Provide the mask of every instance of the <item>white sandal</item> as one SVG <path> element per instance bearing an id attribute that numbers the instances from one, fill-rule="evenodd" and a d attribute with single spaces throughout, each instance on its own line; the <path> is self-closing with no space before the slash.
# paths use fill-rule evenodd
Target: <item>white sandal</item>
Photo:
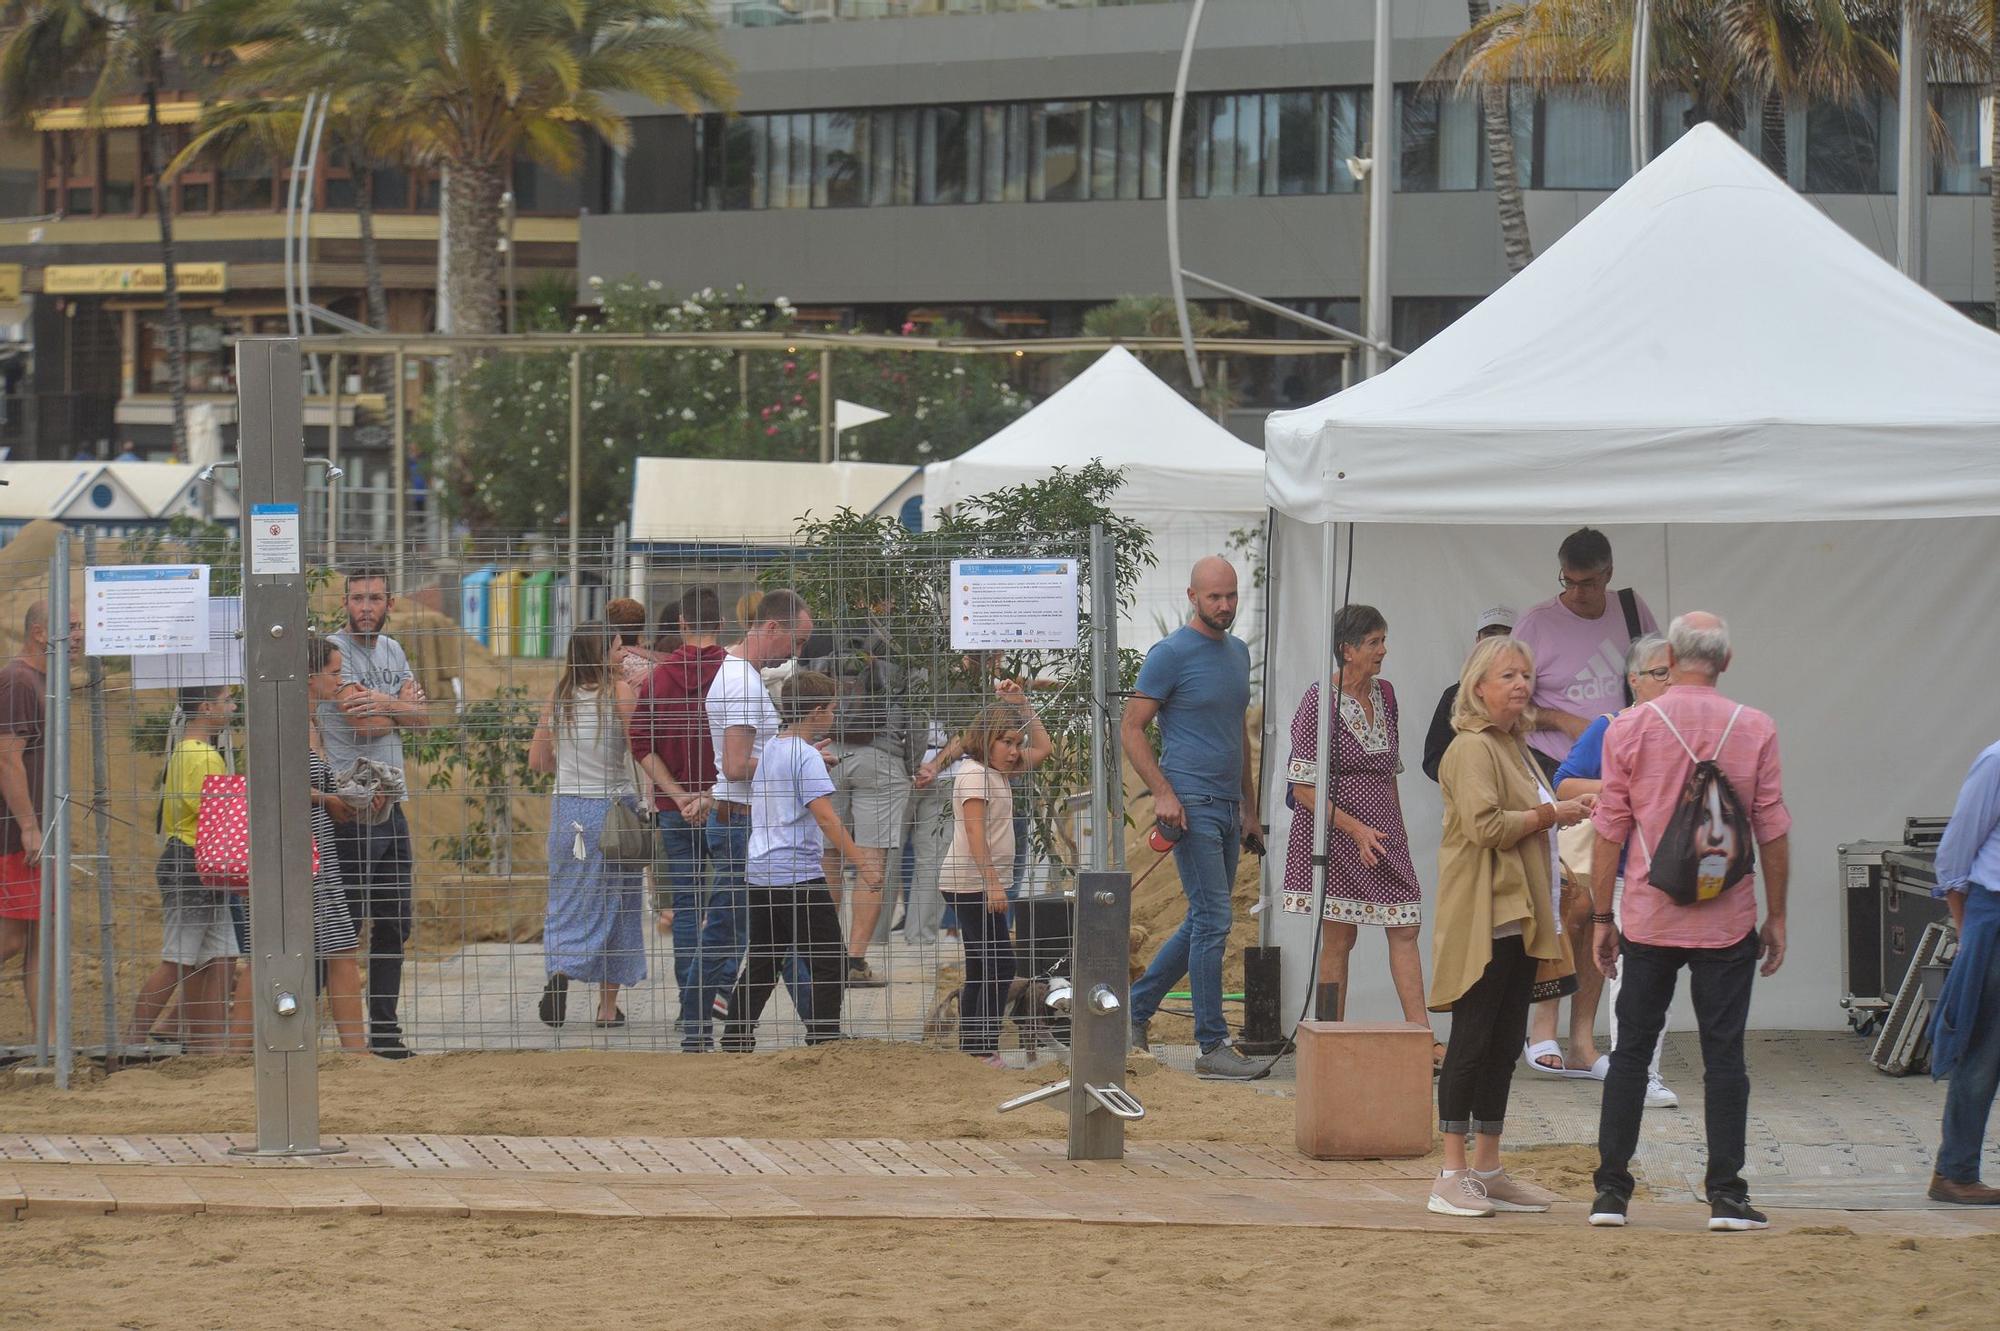
<path id="1" fill-rule="evenodd" d="M 1564 1065 L 1561 1048 L 1555 1040 L 1547 1040 L 1537 1043 L 1524 1045 L 1524 1058 L 1530 1070 L 1549 1076 L 1560 1078 L 1570 1076 L 1570 1070 Z M 1538 1059 L 1551 1056 L 1557 1060 L 1557 1065 L 1552 1067 L 1539 1063 Z"/>

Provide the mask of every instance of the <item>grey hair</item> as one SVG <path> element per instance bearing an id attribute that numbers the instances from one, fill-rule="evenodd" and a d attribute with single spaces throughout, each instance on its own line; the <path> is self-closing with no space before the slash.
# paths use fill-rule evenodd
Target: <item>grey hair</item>
<path id="1" fill-rule="evenodd" d="M 1675 618 L 1669 626 L 1667 640 L 1678 665 L 1695 667 L 1719 675 L 1728 664 L 1731 654 L 1728 625 L 1720 616 L 1707 616 L 1714 619 L 1714 627 L 1691 625 L 1689 615 L 1684 614 Z"/>
<path id="2" fill-rule="evenodd" d="M 1358 648 L 1364 640 L 1374 632 L 1387 630 L 1387 621 L 1378 609 L 1370 605 L 1350 603 L 1341 607 L 1335 618 L 1334 633 L 1334 645 L 1337 664 L 1344 667 L 1346 660 L 1345 648 Z"/>
<path id="3" fill-rule="evenodd" d="M 1665 636 L 1656 632 L 1643 635 L 1631 642 L 1625 660 L 1625 672 L 1628 676 L 1637 674 L 1646 667 L 1649 661 L 1668 647 L 1668 642 Z"/>

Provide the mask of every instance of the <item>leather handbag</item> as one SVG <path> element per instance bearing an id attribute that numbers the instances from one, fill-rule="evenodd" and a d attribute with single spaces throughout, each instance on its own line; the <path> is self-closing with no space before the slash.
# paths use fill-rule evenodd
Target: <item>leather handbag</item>
<path id="1" fill-rule="evenodd" d="M 603 822 L 598 843 L 600 853 L 607 862 L 624 867 L 642 866 L 651 863 L 656 843 L 655 827 L 651 819 L 639 812 L 626 797 L 612 799 Z"/>

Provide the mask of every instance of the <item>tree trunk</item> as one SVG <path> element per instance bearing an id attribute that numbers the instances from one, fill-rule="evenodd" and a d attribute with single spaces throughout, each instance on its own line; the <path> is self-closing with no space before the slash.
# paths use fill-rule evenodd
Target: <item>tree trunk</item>
<path id="1" fill-rule="evenodd" d="M 1534 255 L 1514 148 L 1508 87 L 1489 84 L 1480 88 L 1484 139 L 1494 181 L 1505 258 L 1511 273 L 1519 273 L 1533 260 Z M 1486 18 L 1490 10 L 1489 0 L 1468 0 L 1469 19 L 1475 25 Z"/>
<path id="2" fill-rule="evenodd" d="M 146 119 L 142 128 L 143 148 L 152 184 L 163 275 L 164 321 L 168 342 L 168 374 L 171 403 L 171 440 L 175 458 L 185 460 L 188 456 L 187 425 L 187 335 L 178 289 L 169 182 L 165 179 L 165 165 L 161 141 L 157 81 L 149 78 L 144 87 Z"/>
<path id="3" fill-rule="evenodd" d="M 1781 94 L 1774 90 L 1766 93 L 1762 101 L 1761 114 L 1760 155 L 1764 165 L 1782 180 L 1788 179 L 1788 129 L 1785 103 Z"/>
<path id="4" fill-rule="evenodd" d="M 449 235 L 446 280 L 453 335 L 490 335 L 500 331 L 500 257 L 497 248 L 501 225 L 501 197 L 507 184 L 501 171 L 486 162 L 450 162 L 445 188 L 443 226 Z"/>

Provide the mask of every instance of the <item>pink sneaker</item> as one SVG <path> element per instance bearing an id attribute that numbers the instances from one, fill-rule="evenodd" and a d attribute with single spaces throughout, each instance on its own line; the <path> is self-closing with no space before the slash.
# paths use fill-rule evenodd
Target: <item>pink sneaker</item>
<path id="1" fill-rule="evenodd" d="M 1554 1202 L 1560 1200 L 1558 1195 L 1530 1183 L 1512 1179 L 1504 1170 L 1491 1177 L 1478 1177 L 1494 1210 L 1505 1212 L 1546 1212 Z"/>

